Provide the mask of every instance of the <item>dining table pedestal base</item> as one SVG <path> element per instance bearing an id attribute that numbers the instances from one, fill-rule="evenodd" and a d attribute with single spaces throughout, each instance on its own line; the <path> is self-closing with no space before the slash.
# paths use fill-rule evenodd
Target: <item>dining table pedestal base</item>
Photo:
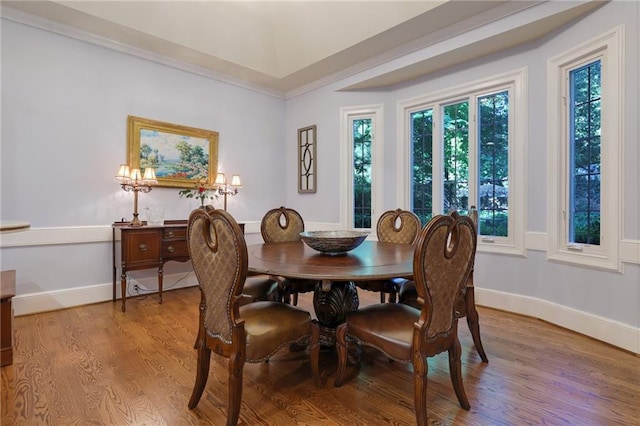
<path id="1" fill-rule="evenodd" d="M 313 302 L 314 310 L 320 326 L 321 332 L 321 344 L 324 346 L 335 346 L 335 331 L 337 326 L 345 322 L 346 316 L 349 312 L 356 311 L 359 306 L 359 302 L 357 290 L 354 282 L 350 281 L 337 281 L 321 280 L 316 286 L 314 293 Z"/>

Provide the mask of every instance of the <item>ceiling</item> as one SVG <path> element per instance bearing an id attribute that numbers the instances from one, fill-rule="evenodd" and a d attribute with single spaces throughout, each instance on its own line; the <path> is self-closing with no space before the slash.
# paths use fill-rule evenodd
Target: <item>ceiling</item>
<path id="1" fill-rule="evenodd" d="M 279 96 L 288 97 L 354 74 L 379 67 L 382 71 L 348 86 L 344 90 L 365 90 L 385 88 L 420 77 L 437 70 L 534 40 L 587 12 L 601 2 L 595 1 L 565 1 L 561 2 L 457 0 L 433 1 L 313 1 L 307 0 L 269 1 L 189 1 L 185 0 L 163 1 L 10 1 L 2 0 L 2 17 L 75 37 Z M 491 33 L 480 34 L 479 30 L 528 10 L 543 7 L 545 11 L 535 19 L 511 19 L 512 25 L 502 25 Z M 398 59 L 417 53 L 412 62 L 393 65 Z M 433 48 L 448 43 L 452 45 L 445 50 Z M 454 43 L 466 34 L 467 41 Z"/>

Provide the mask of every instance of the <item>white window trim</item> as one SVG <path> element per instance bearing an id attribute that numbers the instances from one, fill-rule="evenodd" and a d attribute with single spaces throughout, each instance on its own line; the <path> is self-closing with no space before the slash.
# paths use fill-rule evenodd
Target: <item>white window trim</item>
<path id="1" fill-rule="evenodd" d="M 622 272 L 622 263 L 619 256 L 619 245 L 621 238 L 621 205 L 623 186 L 624 163 L 621 155 L 624 144 L 623 109 L 624 80 L 623 75 L 624 27 L 620 26 L 566 52 L 549 59 L 547 65 L 548 91 L 547 95 L 548 125 L 548 216 L 549 244 L 547 254 L 549 260 Z M 568 199 L 568 171 L 567 156 L 570 143 L 568 139 L 568 110 L 564 100 L 567 94 L 566 72 L 581 62 L 586 62 L 597 57 L 601 59 L 602 80 L 601 153 L 601 239 L 600 246 L 572 244 L 567 243 L 568 221 L 564 218 Z"/>
<path id="2" fill-rule="evenodd" d="M 509 126 L 510 130 L 509 167 L 509 217 L 510 221 L 509 238 L 496 238 L 492 241 L 479 239 L 478 244 L 478 251 L 525 256 L 524 242 L 526 217 L 525 198 L 525 191 L 527 135 L 527 68 L 522 68 L 513 71 L 493 76 L 430 94 L 399 101 L 397 105 L 397 115 L 398 129 L 397 140 L 401 141 L 397 167 L 404 172 L 399 175 L 397 191 L 397 204 L 409 210 L 411 203 L 411 195 L 410 174 L 411 170 L 410 125 L 410 114 L 418 110 L 433 108 L 434 123 L 440 120 L 441 113 L 439 105 L 453 103 L 458 100 L 467 99 L 476 92 L 490 92 L 500 87 L 511 86 L 513 90 L 513 96 L 510 100 Z M 433 169 L 434 179 L 434 188 L 442 188 L 442 161 L 434 161 Z M 470 108 L 470 124 L 469 133 L 470 137 L 476 133 L 476 110 Z M 436 143 L 433 148 L 434 159 L 443 157 L 442 144 Z M 433 193 L 433 206 L 441 206 L 443 195 L 440 191 Z M 470 147 L 470 162 L 477 166 L 477 147 Z M 475 183 L 470 186 L 469 194 L 470 200 L 478 198 Z M 434 141 L 441 140 L 439 126 L 434 126 Z M 470 182 L 477 182 L 477 177 L 470 177 Z"/>
<path id="3" fill-rule="evenodd" d="M 353 119 L 368 118 L 372 119 L 372 174 L 371 179 L 372 195 L 372 229 L 375 229 L 375 225 L 382 210 L 383 196 L 383 164 L 382 157 L 384 140 L 383 133 L 383 113 L 384 109 L 382 104 L 364 106 L 346 107 L 340 108 L 340 162 L 341 166 L 340 191 L 340 223 L 342 229 L 353 229 L 354 214 L 353 209 L 353 162 L 352 129 L 350 124 Z"/>

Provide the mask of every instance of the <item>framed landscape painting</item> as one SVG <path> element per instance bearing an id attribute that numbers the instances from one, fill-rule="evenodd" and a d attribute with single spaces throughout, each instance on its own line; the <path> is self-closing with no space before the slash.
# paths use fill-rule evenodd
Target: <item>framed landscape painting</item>
<path id="1" fill-rule="evenodd" d="M 212 187 L 214 182 L 217 171 L 218 141 L 219 136 L 218 132 L 190 127 L 132 116 L 128 116 L 128 134 L 127 149 L 130 167 L 135 168 L 139 167 L 143 173 L 145 168 L 150 167 L 154 168 L 158 182 L 158 186 L 184 188 L 191 188 L 204 181 L 207 187 Z"/>

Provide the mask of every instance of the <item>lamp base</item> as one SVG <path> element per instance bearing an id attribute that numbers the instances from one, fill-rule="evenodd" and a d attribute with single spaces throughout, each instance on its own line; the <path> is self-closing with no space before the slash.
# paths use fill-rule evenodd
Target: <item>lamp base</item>
<path id="1" fill-rule="evenodd" d="M 143 224 L 138 217 L 138 213 L 134 213 L 133 216 L 133 218 L 131 222 L 129 222 L 129 226 L 135 227 L 139 227 L 143 226 Z"/>

